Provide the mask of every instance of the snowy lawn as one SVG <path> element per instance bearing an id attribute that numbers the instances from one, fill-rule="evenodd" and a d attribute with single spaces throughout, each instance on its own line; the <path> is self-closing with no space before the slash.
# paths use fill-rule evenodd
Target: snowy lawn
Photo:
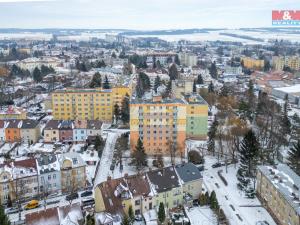
<path id="1" fill-rule="evenodd" d="M 228 168 L 228 172 L 227 174 L 225 166 L 218 168 L 212 168 L 211 165 L 215 160 L 211 157 L 207 157 L 206 160 L 205 170 L 203 175 L 204 183 L 205 188 L 210 192 L 215 190 L 219 204 L 224 211 L 225 214 L 231 225 L 238 225 L 242 224 L 249 225 L 255 225 L 259 221 L 267 221 L 271 225 L 277 225 L 267 211 L 263 208 L 260 202 L 257 198 L 251 199 L 244 197 L 242 192 L 237 188 L 237 184 L 236 173 L 239 166 L 229 165 Z M 223 177 L 227 180 L 229 186 L 225 186 L 218 174 L 219 169 L 223 171 L 222 173 Z"/>
<path id="2" fill-rule="evenodd" d="M 206 206 L 202 207 L 185 208 L 185 211 L 190 221 L 191 225 L 217 225 L 217 220 L 216 216 L 212 210 L 208 207 Z"/>

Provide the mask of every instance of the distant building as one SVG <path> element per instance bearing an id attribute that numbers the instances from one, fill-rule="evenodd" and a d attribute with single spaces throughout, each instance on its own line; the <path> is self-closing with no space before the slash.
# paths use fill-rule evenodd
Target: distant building
<path id="1" fill-rule="evenodd" d="M 173 80 L 172 83 L 172 92 L 175 98 L 180 98 L 182 97 L 182 93 L 186 94 L 194 92 L 193 91 L 193 84 L 194 80 L 193 79 L 189 79 L 181 80 L 177 79 L 179 80 Z"/>
<path id="2" fill-rule="evenodd" d="M 272 61 L 272 65 L 275 70 L 277 70 L 282 71 L 285 66 L 288 67 L 293 70 L 300 70 L 300 57 L 298 56 L 273 56 Z"/>
<path id="3" fill-rule="evenodd" d="M 184 52 L 182 52 L 178 54 L 181 66 L 182 65 L 184 65 L 188 67 L 192 67 L 197 65 L 198 59 L 196 54 Z"/>
<path id="4" fill-rule="evenodd" d="M 1 120 L 18 119 L 26 119 L 27 117 L 27 111 L 25 109 L 12 106 L 10 106 L 5 110 L 1 110 L 0 113 L 0 118 Z"/>
<path id="5" fill-rule="evenodd" d="M 36 58 L 32 57 L 34 58 L 27 58 L 17 63 L 17 64 L 21 69 L 28 70 L 31 72 L 37 67 L 37 68 L 41 68 L 42 65 L 49 67 L 50 67 L 54 68 L 58 66 L 62 63 L 60 59 L 53 57 L 48 57 Z"/>
<path id="6" fill-rule="evenodd" d="M 300 225 L 300 213 L 299 206 L 300 200 L 299 196 L 300 194 L 299 190 L 300 186 L 300 177 L 285 164 L 280 164 L 276 166 L 259 166 L 257 173 L 257 184 L 256 188 L 257 192 L 257 195 L 276 222 L 277 224 L 288 225 Z"/>
<path id="7" fill-rule="evenodd" d="M 244 66 L 245 67 L 249 69 L 263 69 L 264 67 L 264 60 L 257 59 L 248 57 L 242 57 L 241 59 L 241 63 L 242 61 Z"/>

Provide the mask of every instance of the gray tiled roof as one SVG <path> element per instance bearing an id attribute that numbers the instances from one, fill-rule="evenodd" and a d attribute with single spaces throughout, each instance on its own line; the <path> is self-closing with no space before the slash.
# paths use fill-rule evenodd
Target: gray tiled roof
<path id="1" fill-rule="evenodd" d="M 188 182 L 200 179 L 202 178 L 202 176 L 200 172 L 196 166 L 192 163 L 188 163 L 184 164 L 176 165 L 176 170 L 179 176 L 184 182 Z"/>
<path id="2" fill-rule="evenodd" d="M 158 193 L 167 191 L 172 189 L 173 188 L 178 187 L 180 186 L 180 182 L 177 175 L 175 170 L 173 166 L 172 166 L 161 169 L 152 171 L 149 171 L 147 174 L 150 181 L 155 187 L 155 188 Z"/>

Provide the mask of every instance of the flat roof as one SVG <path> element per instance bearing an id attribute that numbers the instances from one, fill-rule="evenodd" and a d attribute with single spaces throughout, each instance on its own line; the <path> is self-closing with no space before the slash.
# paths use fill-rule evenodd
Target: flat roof
<path id="1" fill-rule="evenodd" d="M 286 165 L 284 164 L 279 164 L 275 167 L 271 166 L 259 166 L 258 168 L 264 175 L 275 187 L 282 195 L 287 201 L 294 209 L 297 213 L 299 216 L 300 214 L 300 198 L 299 200 L 300 192 L 300 177 L 292 170 Z"/>

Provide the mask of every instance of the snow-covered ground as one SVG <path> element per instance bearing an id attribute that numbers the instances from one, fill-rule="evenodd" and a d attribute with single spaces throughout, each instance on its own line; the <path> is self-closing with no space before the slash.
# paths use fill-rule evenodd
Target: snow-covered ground
<path id="1" fill-rule="evenodd" d="M 104 148 L 103 151 L 102 156 L 99 162 L 99 166 L 98 164 L 95 173 L 94 187 L 95 186 L 102 182 L 106 181 L 108 176 L 112 176 L 112 173 L 110 169 L 111 161 L 112 163 L 114 149 L 117 138 L 122 134 L 128 132 L 128 130 L 122 130 L 115 129 L 111 130 L 108 130 L 107 133 L 106 143 Z"/>
<path id="2" fill-rule="evenodd" d="M 194 207 L 187 209 L 186 207 L 185 210 L 186 214 L 190 221 L 191 225 L 217 225 L 217 219 L 214 213 L 208 206 L 203 206 L 205 207 Z"/>
<path id="3" fill-rule="evenodd" d="M 237 183 L 236 174 L 238 166 L 230 165 L 228 166 L 228 170 L 227 174 L 225 166 L 218 168 L 212 168 L 211 166 L 215 161 L 215 159 L 211 157 L 206 157 L 205 169 L 203 176 L 204 183 L 204 187 L 210 192 L 215 190 L 219 204 L 224 211 L 225 214 L 231 225 L 255 225 L 259 221 L 267 221 L 271 225 L 277 225 L 267 211 L 263 208 L 260 202 L 257 198 L 251 199 L 244 197 L 242 192 L 237 188 Z M 218 175 L 219 170 L 223 171 L 222 173 L 223 177 L 228 181 L 228 187 L 224 184 Z"/>

